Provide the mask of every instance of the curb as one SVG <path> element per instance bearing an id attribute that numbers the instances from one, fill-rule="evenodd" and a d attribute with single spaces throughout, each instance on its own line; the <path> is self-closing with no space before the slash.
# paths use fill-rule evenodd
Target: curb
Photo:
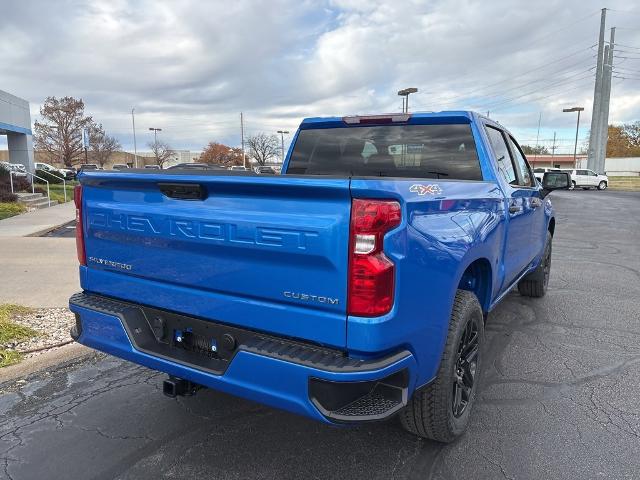
<path id="1" fill-rule="evenodd" d="M 83 357 L 88 357 L 96 353 L 94 350 L 77 343 L 73 343 L 61 347 L 55 348 L 36 356 L 25 359 L 16 365 L 0 368 L 0 386 L 6 382 L 22 378 L 41 370 L 49 369 L 63 363 Z"/>

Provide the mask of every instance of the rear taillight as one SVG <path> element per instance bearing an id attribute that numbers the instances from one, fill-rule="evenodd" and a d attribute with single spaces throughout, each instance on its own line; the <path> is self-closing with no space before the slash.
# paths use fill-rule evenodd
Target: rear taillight
<path id="1" fill-rule="evenodd" d="M 86 257 L 83 231 L 82 198 L 82 185 L 77 185 L 74 189 L 74 201 L 76 209 L 76 242 L 78 262 L 82 265 L 86 265 Z"/>
<path id="2" fill-rule="evenodd" d="M 386 233 L 399 225 L 401 221 L 401 209 L 399 203 L 395 201 L 364 199 L 352 199 L 352 206 L 350 232 L 350 250 L 348 286 L 348 315 L 371 317 L 383 315 L 389 312 L 393 306 L 394 294 L 395 265 L 383 252 L 383 240 Z"/>

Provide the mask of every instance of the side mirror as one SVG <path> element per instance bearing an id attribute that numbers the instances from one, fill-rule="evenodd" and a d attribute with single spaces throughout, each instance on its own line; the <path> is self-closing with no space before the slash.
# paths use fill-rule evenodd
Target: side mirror
<path id="1" fill-rule="evenodd" d="M 547 172 L 543 174 L 542 189 L 542 198 L 546 197 L 551 191 L 561 189 L 569 189 L 571 183 L 569 174 L 565 172 Z"/>

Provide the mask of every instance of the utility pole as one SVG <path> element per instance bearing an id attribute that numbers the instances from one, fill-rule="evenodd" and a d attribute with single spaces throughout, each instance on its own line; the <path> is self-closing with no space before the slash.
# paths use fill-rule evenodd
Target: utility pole
<path id="1" fill-rule="evenodd" d="M 606 8 L 602 8 L 597 58 L 596 73 L 593 102 L 590 134 L 589 143 L 587 168 L 593 170 L 597 170 L 597 153 L 601 136 L 599 131 L 601 106 L 601 93 L 603 77 L 603 68 L 604 42 L 606 23 Z"/>
<path id="2" fill-rule="evenodd" d="M 282 157 L 282 164 L 284 164 L 285 157 L 284 150 L 284 134 L 288 134 L 291 132 L 287 131 L 284 131 L 280 130 L 276 132 L 280 134 L 281 134 L 281 139 Z"/>
<path id="3" fill-rule="evenodd" d="M 240 116 L 241 134 L 241 145 L 243 161 L 243 165 L 246 170 L 246 158 L 245 154 L 244 137 L 244 135 L 243 112 L 240 112 Z"/>
<path id="4" fill-rule="evenodd" d="M 611 28 L 609 45 L 605 49 L 603 72 L 603 79 L 600 124 L 600 134 L 601 134 L 597 158 L 597 162 L 595 171 L 599 174 L 603 174 L 605 170 L 606 151 L 608 140 L 608 124 L 612 78 L 612 74 L 614 55 L 615 31 L 615 27 Z"/>
<path id="5" fill-rule="evenodd" d="M 552 159 L 555 155 L 555 151 L 557 147 L 556 146 L 556 132 L 554 131 L 553 137 L 553 141 L 551 149 L 552 151 Z"/>
<path id="6" fill-rule="evenodd" d="M 541 122 L 542 112 L 539 113 L 539 118 L 537 131 L 536 142 L 536 150 L 534 156 L 534 163 L 537 158 L 539 137 Z"/>
<path id="7" fill-rule="evenodd" d="M 133 136 L 134 144 L 134 162 L 135 168 L 138 168 L 137 149 L 136 136 L 135 121 L 135 117 L 134 113 L 135 109 L 133 107 L 131 111 L 132 119 Z"/>

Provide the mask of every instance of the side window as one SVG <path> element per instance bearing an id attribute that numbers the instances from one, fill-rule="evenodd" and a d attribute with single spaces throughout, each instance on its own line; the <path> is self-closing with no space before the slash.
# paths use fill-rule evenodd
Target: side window
<path id="1" fill-rule="evenodd" d="M 520 174 L 519 179 L 520 177 L 519 185 L 524 186 L 534 186 L 533 177 L 531 173 L 530 168 L 524 156 L 519 147 L 513 138 L 509 136 L 509 141 L 511 149 L 514 155 L 514 159 L 517 167 Z"/>
<path id="2" fill-rule="evenodd" d="M 588 170 L 590 176 L 596 176 L 598 175 L 594 172 L 590 170 Z"/>
<path id="3" fill-rule="evenodd" d="M 501 131 L 493 127 L 487 126 L 486 131 L 495 154 L 499 170 L 508 183 L 512 185 L 517 185 L 517 179 L 509 151 Z"/>
<path id="4" fill-rule="evenodd" d="M 576 173 L 576 175 L 584 176 L 589 174 L 588 173 L 586 170 L 577 170 Z"/>

